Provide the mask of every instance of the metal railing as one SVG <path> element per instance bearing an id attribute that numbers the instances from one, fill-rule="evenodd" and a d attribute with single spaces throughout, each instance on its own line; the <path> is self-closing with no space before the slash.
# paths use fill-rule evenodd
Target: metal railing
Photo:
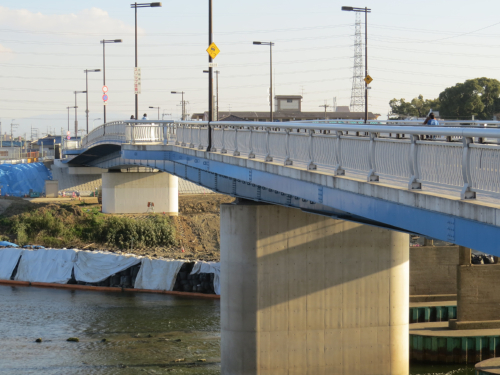
<path id="1" fill-rule="evenodd" d="M 418 123 L 403 121 L 383 121 L 362 124 L 358 121 L 342 121 L 268 123 L 260 122 L 211 122 L 212 152 L 277 163 L 288 166 L 341 176 L 345 175 L 362 176 L 369 182 L 402 180 L 409 189 L 421 189 L 424 184 L 448 188 L 461 188 L 461 199 L 476 198 L 476 192 L 500 193 L 500 129 L 496 128 L 499 122 L 462 122 L 446 126 L 423 126 Z M 208 150 L 208 123 L 196 121 L 133 121 L 105 124 L 108 130 L 111 125 L 115 126 L 111 133 L 99 127 L 82 140 L 83 149 L 109 140 L 120 143 L 143 144 L 171 144 L 199 150 Z"/>

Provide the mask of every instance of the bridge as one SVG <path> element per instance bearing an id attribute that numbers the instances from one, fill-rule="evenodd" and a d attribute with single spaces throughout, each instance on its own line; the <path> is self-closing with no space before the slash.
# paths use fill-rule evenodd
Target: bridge
<path id="1" fill-rule="evenodd" d="M 500 144 L 500 128 L 465 126 L 455 123 L 444 126 L 418 126 L 414 123 L 385 121 L 367 124 L 345 121 L 307 123 L 131 121 L 106 123 L 92 131 L 78 144 L 67 144 L 63 152 L 70 166 L 100 167 L 110 171 L 103 175 L 103 212 L 135 209 L 134 202 L 154 197 L 164 205 L 159 211 L 176 212 L 176 176 L 225 194 L 243 198 L 238 204 L 221 207 L 222 374 L 327 374 L 408 374 L 408 234 L 417 234 L 500 256 Z"/>

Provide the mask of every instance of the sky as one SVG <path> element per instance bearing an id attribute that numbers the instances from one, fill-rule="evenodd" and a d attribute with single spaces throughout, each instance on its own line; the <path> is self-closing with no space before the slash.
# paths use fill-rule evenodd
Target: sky
<path id="1" fill-rule="evenodd" d="M 500 20 L 500 3 L 480 0 L 470 1 L 421 0 L 417 2 L 377 0 L 365 3 L 331 0 L 273 0 L 234 1 L 213 0 L 213 39 L 221 51 L 214 61 L 219 71 L 219 98 L 221 111 L 268 111 L 269 63 L 269 47 L 252 45 L 252 41 L 273 41 L 274 95 L 303 95 L 302 111 L 322 111 L 325 103 L 333 110 L 334 97 L 337 105 L 349 105 L 352 85 L 355 13 L 340 11 L 343 5 L 372 8 L 368 18 L 368 71 L 373 80 L 369 94 L 369 111 L 387 116 L 389 99 L 398 98 L 412 99 L 420 94 L 431 100 L 446 88 L 468 79 L 483 77 L 500 79 Z M 60 134 L 68 129 L 68 106 L 75 106 L 75 91 L 85 91 L 85 69 L 102 69 L 102 39 L 123 39 L 123 44 L 106 44 L 106 84 L 108 88 L 107 121 L 128 119 L 134 112 L 133 72 L 134 68 L 134 12 L 129 2 L 121 0 L 44 0 L 2 0 L 0 8 L 0 118 L 3 133 L 13 131 L 14 136 L 30 136 L 31 128 L 37 129 L 39 136 L 47 133 Z M 139 114 L 148 113 L 149 119 L 156 119 L 158 111 L 149 106 L 160 107 L 160 117 L 179 119 L 181 114 L 181 95 L 173 95 L 170 91 L 184 91 L 188 114 L 208 110 L 208 75 L 202 72 L 208 68 L 208 0 L 172 1 L 166 0 L 161 8 L 143 8 L 138 10 L 138 57 L 142 75 L 142 92 L 139 96 Z M 89 127 L 101 125 L 103 116 L 102 86 L 104 76 L 100 73 L 89 73 Z M 79 129 L 85 129 L 85 94 L 77 94 Z M 74 129 L 75 112 L 72 108 L 69 112 L 70 131 Z"/>

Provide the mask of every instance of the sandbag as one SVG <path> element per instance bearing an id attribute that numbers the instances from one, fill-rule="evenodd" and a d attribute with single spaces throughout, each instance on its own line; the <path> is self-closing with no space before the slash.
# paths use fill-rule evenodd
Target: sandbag
<path id="1" fill-rule="evenodd" d="M 184 261 L 169 259 L 158 259 L 142 258 L 140 269 L 135 282 L 134 288 L 139 289 L 161 290 L 168 291 L 172 291 L 179 271 L 184 263 Z"/>
<path id="2" fill-rule="evenodd" d="M 3 249 L 0 249 L 0 280 L 10 280 L 12 274 L 22 254 L 23 250 L 19 248 L 7 248 Z"/>
<path id="3" fill-rule="evenodd" d="M 78 258 L 74 266 L 74 274 L 77 281 L 92 283 L 100 282 L 112 275 L 124 270 L 141 262 L 141 257 L 136 257 L 130 254 L 122 255 L 106 252 L 101 252 L 79 251 Z"/>
<path id="4" fill-rule="evenodd" d="M 214 290 L 217 295 L 220 295 L 220 263 L 215 262 L 211 262 L 197 261 L 194 266 L 190 274 L 205 273 L 214 273 L 214 278 L 213 282 Z"/>
<path id="5" fill-rule="evenodd" d="M 54 249 L 40 249 L 36 250 L 23 250 L 15 280 L 23 281 L 52 283 L 65 284 L 70 280 L 72 273 L 74 263 L 77 257 L 77 250 L 69 249 L 58 250 Z"/>

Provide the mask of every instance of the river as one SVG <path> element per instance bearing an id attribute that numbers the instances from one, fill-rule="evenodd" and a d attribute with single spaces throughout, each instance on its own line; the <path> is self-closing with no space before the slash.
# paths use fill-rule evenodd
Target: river
<path id="1" fill-rule="evenodd" d="M 220 314 L 219 301 L 140 293 L 115 293 L 50 289 L 27 287 L 0 286 L 0 374 L 58 374 L 194 374 L 199 375 L 220 374 Z M 474 375 L 473 369 L 460 366 L 441 366 L 411 365 L 411 375 Z M 69 337 L 77 337 L 79 342 L 66 342 Z M 34 342 L 41 337 L 42 343 Z"/>

